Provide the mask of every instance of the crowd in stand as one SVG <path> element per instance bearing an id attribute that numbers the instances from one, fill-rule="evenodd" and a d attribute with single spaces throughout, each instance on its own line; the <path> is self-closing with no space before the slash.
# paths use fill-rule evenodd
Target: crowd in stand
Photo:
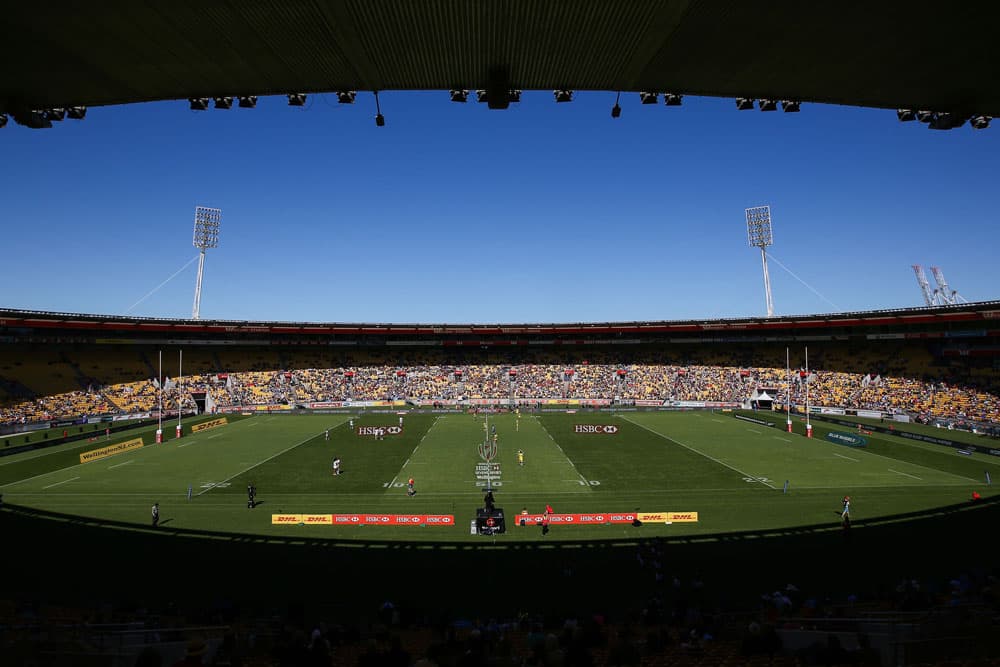
<path id="1" fill-rule="evenodd" d="M 217 596 L 213 604 L 187 607 L 175 602 L 164 608 L 103 604 L 84 609 L 43 607 L 41 602 L 0 603 L 0 643 L 14 664 L 49 664 L 31 660 L 43 651 L 59 656 L 62 635 L 72 635 L 77 659 L 84 657 L 86 647 L 103 645 L 88 635 L 116 631 L 145 638 L 132 663 L 138 667 L 174 665 L 211 665 L 275 667 L 542 667 L 714 666 L 789 667 L 824 665 L 940 664 L 955 667 L 997 665 L 988 642 L 974 642 L 977 628 L 987 631 L 998 608 L 996 570 L 974 568 L 917 579 L 909 576 L 882 582 L 877 589 L 830 590 L 815 582 L 781 582 L 776 589 L 729 598 L 730 581 L 723 575 L 705 577 L 670 566 L 665 544 L 655 541 L 638 544 L 632 569 L 643 585 L 626 607 L 595 601 L 573 613 L 533 610 L 530 606 L 515 614 L 470 615 L 449 613 L 432 605 L 421 609 L 389 600 L 344 615 L 318 607 L 262 610 L 233 604 Z M 938 661 L 929 656 L 921 639 L 938 639 Z M 569 566 L 559 576 L 571 580 L 577 576 Z M 898 624 L 892 635 L 884 634 L 890 623 Z"/>
<path id="2" fill-rule="evenodd" d="M 781 404 L 788 395 L 794 405 L 809 405 L 909 413 L 927 419 L 944 419 L 956 422 L 1000 423 L 1000 396 L 981 389 L 938 381 L 827 370 L 794 370 L 789 374 L 785 368 L 736 366 L 720 364 L 594 363 L 586 362 L 569 365 L 548 363 L 432 365 L 356 365 L 325 368 L 258 370 L 192 376 L 164 383 L 164 409 L 174 410 L 179 402 L 188 409 L 196 404 L 192 394 L 207 393 L 216 408 L 246 405 L 291 405 L 330 401 L 529 399 L 602 399 L 626 404 L 639 401 L 706 401 L 744 404 L 764 389 Z M 48 396 L 0 407 L 0 423 L 24 423 L 74 417 L 145 412 L 159 407 L 159 381 L 149 380 Z"/>

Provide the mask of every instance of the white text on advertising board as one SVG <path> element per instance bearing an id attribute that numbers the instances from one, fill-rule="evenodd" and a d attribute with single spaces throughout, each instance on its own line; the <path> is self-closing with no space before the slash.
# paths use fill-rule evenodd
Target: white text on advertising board
<path id="1" fill-rule="evenodd" d="M 587 424 L 574 424 L 574 432 L 578 434 L 603 434 L 612 435 L 617 434 L 619 427 L 615 425 Z"/>
<path id="2" fill-rule="evenodd" d="M 398 435 L 403 432 L 403 428 L 398 426 L 360 426 L 355 429 L 358 436 L 372 436 L 381 434 L 388 435 Z"/>

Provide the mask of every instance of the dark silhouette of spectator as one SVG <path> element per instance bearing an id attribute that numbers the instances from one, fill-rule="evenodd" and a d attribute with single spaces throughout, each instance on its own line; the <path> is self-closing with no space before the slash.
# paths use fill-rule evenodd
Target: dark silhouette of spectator
<path id="1" fill-rule="evenodd" d="M 157 649 L 151 646 L 147 646 L 136 656 L 135 667 L 162 667 L 162 657 Z"/>
<path id="2" fill-rule="evenodd" d="M 858 635 L 858 649 L 851 654 L 853 664 L 859 665 L 863 667 L 877 667 L 882 664 L 880 652 L 871 647 L 870 637 L 866 634 L 862 633 Z"/>
<path id="3" fill-rule="evenodd" d="M 307 650 L 307 660 L 306 665 L 309 667 L 327 667 L 330 663 L 330 644 L 319 628 L 315 628 L 311 633 L 310 640 Z"/>
<path id="4" fill-rule="evenodd" d="M 411 663 L 410 653 L 403 647 L 402 642 L 399 636 L 393 635 L 390 640 L 390 646 L 388 651 L 384 657 L 382 663 L 386 667 L 409 667 Z"/>
<path id="5" fill-rule="evenodd" d="M 208 651 L 208 644 L 202 639 L 197 638 L 189 641 L 187 645 L 184 657 L 174 662 L 172 667 L 186 667 L 203 665 L 203 659 Z"/>
<path id="6" fill-rule="evenodd" d="M 619 631 L 609 647 L 606 661 L 607 667 L 624 667 L 637 666 L 641 664 L 641 654 L 632 639 L 632 633 L 630 627 L 626 626 Z"/>
<path id="7" fill-rule="evenodd" d="M 848 652 L 844 649 L 838 636 L 831 634 L 828 635 L 826 645 L 820 653 L 820 664 L 827 665 L 841 665 L 847 663 L 850 658 Z"/>

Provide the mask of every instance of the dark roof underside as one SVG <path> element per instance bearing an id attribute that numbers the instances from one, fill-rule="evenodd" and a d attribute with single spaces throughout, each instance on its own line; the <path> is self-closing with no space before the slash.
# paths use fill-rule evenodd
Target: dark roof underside
<path id="1" fill-rule="evenodd" d="M 512 88 L 526 90 L 565 88 L 579 90 L 665 91 L 706 96 L 769 98 L 887 108 L 911 108 L 974 114 L 1000 115 L 998 3 L 806 2 L 799 0 L 603 0 L 584 2 L 549 0 L 104 0 L 97 2 L 50 0 L 42 4 L 7 3 L 0 21 L 0 110 L 102 105 L 197 97 L 347 90 L 486 89 L 493 70 Z"/>

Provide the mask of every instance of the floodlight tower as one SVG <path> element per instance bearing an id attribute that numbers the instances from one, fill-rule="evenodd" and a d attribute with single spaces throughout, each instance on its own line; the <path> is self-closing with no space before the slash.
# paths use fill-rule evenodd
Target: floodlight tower
<path id="1" fill-rule="evenodd" d="M 769 205 L 746 208 L 746 216 L 749 246 L 761 249 L 767 313 L 767 317 L 773 317 L 774 311 L 772 295 L 767 262 L 766 248 L 773 244 L 770 210 Z"/>
<path id="2" fill-rule="evenodd" d="M 216 248 L 218 244 L 219 229 L 221 221 L 221 209 L 203 207 L 199 206 L 196 209 L 193 240 L 194 247 L 199 248 L 200 252 L 192 315 L 192 319 L 200 319 L 200 305 L 203 275 L 206 252 L 207 248 Z"/>

